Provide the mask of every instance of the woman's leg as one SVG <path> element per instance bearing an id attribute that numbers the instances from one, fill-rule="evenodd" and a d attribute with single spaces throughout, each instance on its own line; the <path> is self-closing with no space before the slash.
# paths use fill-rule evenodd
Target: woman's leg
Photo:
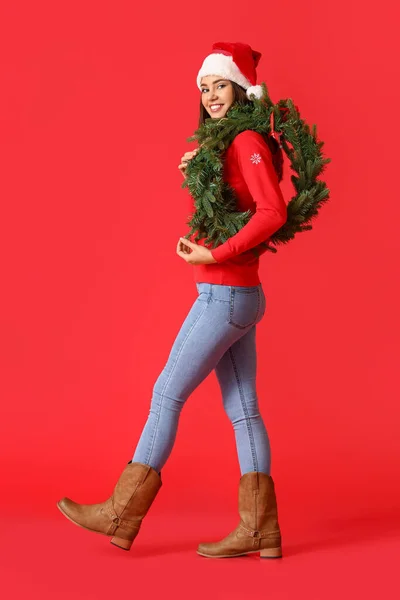
<path id="1" fill-rule="evenodd" d="M 264 423 L 259 411 L 256 383 L 256 368 L 257 364 L 256 343 L 256 326 L 254 326 L 225 352 L 215 369 L 222 394 L 224 408 L 233 425 L 240 468 L 242 475 L 251 471 L 260 471 L 269 475 L 271 458 L 269 437 Z"/>
<path id="2" fill-rule="evenodd" d="M 265 299 L 261 285 L 243 288 L 207 283 L 196 283 L 199 294 L 191 308 L 174 342 L 166 364 L 155 383 L 148 417 L 134 454 L 132 461 L 147 464 L 160 471 L 170 455 L 175 441 L 180 413 L 189 396 L 217 365 L 228 349 L 261 320 L 265 310 Z"/>

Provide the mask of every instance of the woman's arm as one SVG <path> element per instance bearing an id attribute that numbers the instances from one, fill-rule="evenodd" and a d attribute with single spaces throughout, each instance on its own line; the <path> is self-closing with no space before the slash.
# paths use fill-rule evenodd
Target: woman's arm
<path id="1" fill-rule="evenodd" d="M 256 205 L 256 211 L 249 221 L 241 230 L 215 249 L 211 249 L 212 255 L 217 262 L 222 262 L 258 245 L 261 241 L 265 241 L 287 221 L 287 208 L 278 182 L 278 178 L 272 162 L 271 152 L 262 135 L 249 129 L 236 136 L 233 142 L 235 159 Z"/>

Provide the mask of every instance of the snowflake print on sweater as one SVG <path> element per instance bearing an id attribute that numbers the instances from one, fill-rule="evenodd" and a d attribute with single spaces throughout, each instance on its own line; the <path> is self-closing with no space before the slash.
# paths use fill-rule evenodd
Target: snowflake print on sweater
<path id="1" fill-rule="evenodd" d="M 259 164 L 257 163 L 261 162 L 261 155 L 259 153 L 255 153 L 250 156 L 250 160 L 251 160 L 253 164 Z"/>

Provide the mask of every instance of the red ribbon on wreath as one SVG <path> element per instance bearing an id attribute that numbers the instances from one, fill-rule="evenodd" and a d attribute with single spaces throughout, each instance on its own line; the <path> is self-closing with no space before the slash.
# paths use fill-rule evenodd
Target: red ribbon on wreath
<path id="1" fill-rule="evenodd" d="M 270 118 L 270 129 L 269 136 L 275 139 L 275 140 L 278 144 L 281 149 L 282 147 L 282 143 L 281 145 L 280 137 L 282 134 L 282 132 L 276 132 L 274 129 L 274 113 L 275 112 L 271 111 Z"/>
<path id="2" fill-rule="evenodd" d="M 274 113 L 275 112 L 271 111 L 270 118 L 270 131 L 269 136 L 275 139 L 281 149 L 283 147 L 280 138 L 283 132 L 279 132 L 275 131 L 274 126 Z M 281 118 L 284 123 L 287 119 L 287 115 L 289 111 L 289 107 L 278 107 L 281 112 Z M 295 105 L 296 110 L 300 115 L 299 110 L 297 105 Z"/>

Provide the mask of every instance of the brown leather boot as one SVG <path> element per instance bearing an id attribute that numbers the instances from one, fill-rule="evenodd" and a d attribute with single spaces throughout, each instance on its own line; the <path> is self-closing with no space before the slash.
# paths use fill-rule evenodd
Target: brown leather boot
<path id="1" fill-rule="evenodd" d="M 79 526 L 94 532 L 112 536 L 111 543 L 125 550 L 129 550 L 140 529 L 142 520 L 148 511 L 162 485 L 161 476 L 149 465 L 130 461 L 123 471 L 114 489 L 112 496 L 103 503 L 86 505 L 76 503 L 66 497 L 59 501 L 57 505 L 61 512 L 70 520 Z"/>
<path id="2" fill-rule="evenodd" d="M 239 487 L 239 506 L 240 522 L 234 531 L 220 541 L 199 544 L 197 553 L 206 557 L 213 558 L 234 557 L 256 552 L 260 553 L 261 558 L 282 558 L 280 527 L 278 523 L 277 507 L 274 483 L 272 477 L 262 472 L 247 472 L 240 478 Z"/>

